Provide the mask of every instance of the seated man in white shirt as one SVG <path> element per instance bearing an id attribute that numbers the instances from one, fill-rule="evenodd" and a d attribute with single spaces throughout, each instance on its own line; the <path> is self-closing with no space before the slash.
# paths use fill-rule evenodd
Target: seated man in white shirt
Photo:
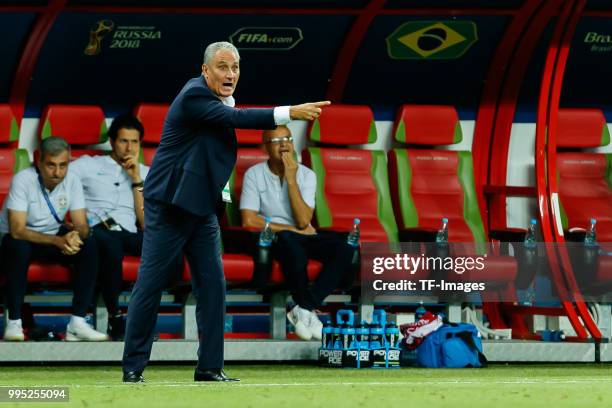
<path id="1" fill-rule="evenodd" d="M 351 263 L 354 251 L 338 234 L 331 232 L 317 233 L 311 224 L 315 204 L 316 176 L 313 171 L 295 161 L 291 134 L 287 126 L 279 126 L 275 129 L 263 132 L 263 141 L 270 160 L 255 165 L 248 169 L 244 177 L 240 205 L 243 226 L 261 228 L 265 226 L 264 217 L 271 217 L 271 226 L 277 238 L 273 248 L 273 254 L 279 261 L 293 298 L 296 304 L 287 315 L 290 322 L 294 325 L 296 334 L 304 340 L 321 339 L 322 324 L 315 311 L 323 301 L 344 279 L 351 270 Z M 307 264 L 309 257 L 323 262 L 323 268 L 314 283 L 309 286 L 307 271 Z"/>
<path id="2" fill-rule="evenodd" d="M 125 321 L 121 313 L 118 300 L 122 289 L 122 262 L 125 254 L 141 256 L 144 222 L 143 198 L 142 189 L 149 167 L 139 163 L 140 143 L 144 135 L 144 128 L 138 119 L 130 115 L 123 115 L 114 119 L 108 131 L 112 150 L 110 155 L 90 156 L 83 156 L 71 163 L 69 172 L 79 178 L 83 186 L 89 223 L 98 242 L 101 261 L 99 275 L 102 293 L 109 315 L 108 333 L 113 340 L 123 340 L 125 329 Z"/>
<path id="3" fill-rule="evenodd" d="M 50 137 L 41 142 L 39 160 L 35 167 L 22 170 L 13 177 L 9 193 L 0 216 L 0 234 L 2 238 L 3 268 L 6 274 L 6 302 L 9 318 L 4 334 L 4 340 L 24 341 L 21 317 L 21 309 L 27 286 L 27 273 L 31 260 L 51 261 L 74 266 L 72 316 L 67 326 L 66 341 L 103 341 L 108 339 L 106 335 L 96 331 L 87 324 L 84 318 L 92 301 L 98 268 L 98 249 L 87 223 L 85 205 L 81 183 L 77 178 L 67 172 L 70 159 L 70 148 L 66 141 L 59 137 Z M 71 225 L 65 223 L 64 218 L 70 210 Z"/>

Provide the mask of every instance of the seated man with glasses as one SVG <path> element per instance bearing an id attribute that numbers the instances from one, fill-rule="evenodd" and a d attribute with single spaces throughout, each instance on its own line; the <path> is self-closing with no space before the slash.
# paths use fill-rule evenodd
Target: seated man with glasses
<path id="1" fill-rule="evenodd" d="M 255 165 L 248 169 L 244 177 L 240 205 L 243 227 L 264 228 L 264 217 L 271 217 L 271 226 L 277 237 L 273 247 L 273 254 L 279 261 L 293 298 L 296 304 L 286 315 L 295 328 L 296 335 L 304 340 L 321 339 L 322 324 L 315 311 L 323 301 L 344 279 L 350 271 L 354 249 L 347 244 L 338 234 L 331 232 L 317 232 L 311 225 L 315 204 L 316 179 L 315 172 L 296 162 L 290 130 L 285 126 L 279 126 L 274 130 L 263 131 L 263 142 L 269 157 L 267 161 Z M 323 262 L 323 267 L 315 282 L 309 285 L 307 273 L 307 263 L 309 258 Z"/>

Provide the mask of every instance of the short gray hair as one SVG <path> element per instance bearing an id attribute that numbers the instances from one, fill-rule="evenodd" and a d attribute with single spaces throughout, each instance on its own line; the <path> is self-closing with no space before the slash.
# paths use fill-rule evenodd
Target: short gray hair
<path id="1" fill-rule="evenodd" d="M 42 163 L 46 155 L 52 156 L 56 156 L 66 151 L 70 152 L 70 145 L 61 137 L 56 136 L 52 136 L 41 141 L 40 147 L 40 156 L 39 161 Z"/>
<path id="2" fill-rule="evenodd" d="M 203 64 L 209 65 L 215 55 L 218 51 L 223 49 L 228 50 L 232 52 L 236 55 L 237 59 L 240 60 L 240 56 L 238 51 L 236 47 L 232 44 L 228 42 L 215 42 L 208 45 L 204 52 Z"/>

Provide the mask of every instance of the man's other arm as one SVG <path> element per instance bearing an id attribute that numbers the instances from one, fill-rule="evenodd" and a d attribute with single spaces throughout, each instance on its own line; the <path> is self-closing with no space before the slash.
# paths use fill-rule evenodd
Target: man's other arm
<path id="1" fill-rule="evenodd" d="M 90 229 L 87 220 L 86 209 L 81 209 L 71 210 L 70 213 L 71 218 L 74 228 L 74 230 L 78 232 L 79 236 L 82 240 L 86 239 L 90 233 Z"/>
<path id="2" fill-rule="evenodd" d="M 53 245 L 63 251 L 74 251 L 79 249 L 71 246 L 66 236 L 60 237 L 60 236 L 41 233 L 30 229 L 26 227 L 27 216 L 27 212 L 8 209 L 9 232 L 14 239 L 23 240 L 37 244 L 48 245 Z"/>

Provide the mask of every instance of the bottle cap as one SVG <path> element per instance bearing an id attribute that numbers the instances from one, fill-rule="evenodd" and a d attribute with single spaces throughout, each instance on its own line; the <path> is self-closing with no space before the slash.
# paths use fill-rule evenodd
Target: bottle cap
<path id="1" fill-rule="evenodd" d="M 448 223 L 448 218 L 442 218 L 442 222 L 444 223 Z"/>
<path id="2" fill-rule="evenodd" d="M 532 218 L 530 222 L 530 224 L 535 225 L 537 224 L 537 220 L 534 218 Z"/>
<path id="3" fill-rule="evenodd" d="M 269 223 L 271 220 L 272 219 L 268 216 L 267 216 L 265 217 L 264 218 L 265 222 Z"/>
<path id="4" fill-rule="evenodd" d="M 354 224 L 358 225 L 360 224 L 360 220 L 359 218 L 355 218 L 354 220 Z"/>
<path id="5" fill-rule="evenodd" d="M 591 224 L 594 225 L 595 225 L 597 221 L 596 220 L 595 218 L 591 218 L 590 221 Z"/>

